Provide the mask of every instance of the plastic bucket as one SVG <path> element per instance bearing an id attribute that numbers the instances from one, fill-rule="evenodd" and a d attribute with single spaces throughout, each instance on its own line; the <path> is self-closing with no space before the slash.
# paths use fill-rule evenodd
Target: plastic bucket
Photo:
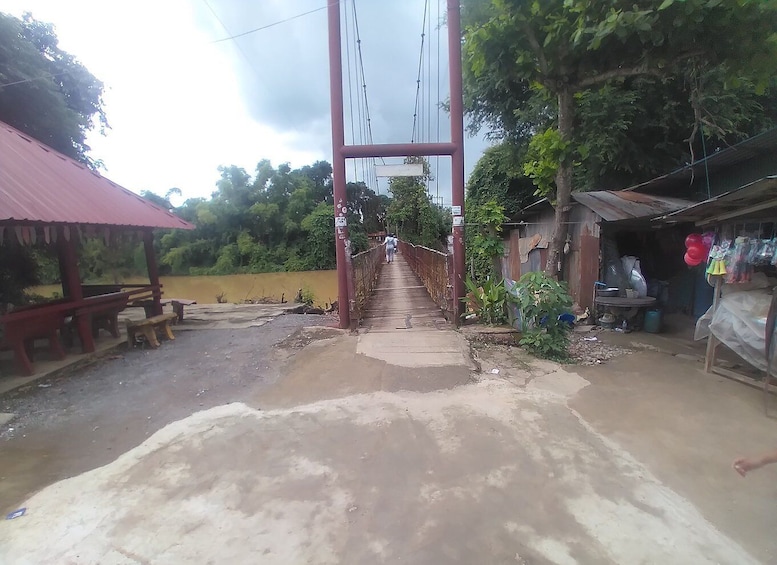
<path id="1" fill-rule="evenodd" d="M 644 331 L 651 333 L 659 333 L 661 329 L 662 315 L 661 310 L 657 309 L 653 309 L 651 310 L 647 310 L 645 314 L 643 327 Z"/>

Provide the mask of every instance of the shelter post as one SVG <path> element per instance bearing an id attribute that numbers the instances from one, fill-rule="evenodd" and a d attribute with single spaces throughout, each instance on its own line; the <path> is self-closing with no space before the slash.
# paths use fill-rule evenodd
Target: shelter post
<path id="1" fill-rule="evenodd" d="M 78 262 L 74 239 L 78 234 L 72 226 L 62 226 L 58 228 L 57 246 L 59 267 L 61 278 L 61 282 L 64 296 L 73 301 L 81 301 L 84 297 L 78 267 Z M 83 353 L 95 352 L 95 344 L 89 317 L 85 316 L 75 316 L 76 327 Z"/>
<path id="2" fill-rule="evenodd" d="M 143 240 L 148 273 L 150 284 L 154 287 L 153 296 L 153 311 L 154 315 L 158 315 L 162 314 L 161 294 L 160 290 L 161 288 L 157 263 L 153 242 L 153 233 L 150 229 L 143 232 Z"/>

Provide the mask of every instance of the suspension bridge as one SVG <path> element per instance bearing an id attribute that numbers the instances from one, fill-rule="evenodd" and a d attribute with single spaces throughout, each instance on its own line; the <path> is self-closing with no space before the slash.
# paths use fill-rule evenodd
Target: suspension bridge
<path id="1" fill-rule="evenodd" d="M 448 0 L 446 13 L 450 125 L 450 141 L 440 140 L 440 32 L 443 20 L 440 16 L 440 0 L 437 4 L 436 47 L 436 128 L 432 127 L 432 93 L 434 86 L 432 75 L 432 9 L 429 0 L 425 0 L 418 63 L 410 143 L 375 144 L 373 137 L 363 60 L 363 47 L 354 0 L 327 0 L 329 48 L 336 248 L 338 277 L 338 301 L 340 305 L 340 327 L 347 328 L 367 324 L 374 329 L 412 329 L 414 321 L 424 326 L 439 328 L 444 324 L 458 321 L 464 289 L 464 143 L 459 0 Z M 376 184 L 375 159 L 392 158 L 425 157 L 435 157 L 437 161 L 437 201 L 431 196 L 431 176 L 404 171 L 396 175 L 421 177 L 426 183 L 427 197 L 439 205 L 439 156 L 450 157 L 452 234 L 449 254 L 402 243 L 397 261 L 381 269 L 381 252 L 377 247 L 360 256 L 351 257 L 347 221 L 346 160 L 353 160 L 353 176 L 358 182 L 360 162 L 363 182 Z M 343 59 L 343 42 L 346 46 L 345 69 L 351 136 L 346 144 L 346 134 Z M 341 34 L 344 19 L 345 43 Z"/>

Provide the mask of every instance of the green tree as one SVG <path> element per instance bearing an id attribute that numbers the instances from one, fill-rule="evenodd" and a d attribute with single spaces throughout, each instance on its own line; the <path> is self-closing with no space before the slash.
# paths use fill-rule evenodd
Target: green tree
<path id="1" fill-rule="evenodd" d="M 524 174 L 523 165 L 527 151 L 525 146 L 518 146 L 508 140 L 487 149 L 479 159 L 468 179 L 466 193 L 468 206 L 475 206 L 484 204 L 490 201 L 497 201 L 503 208 L 504 214 L 509 218 L 516 216 L 522 209 L 536 200 L 535 192 L 536 188 L 530 179 Z"/>
<path id="2" fill-rule="evenodd" d="M 413 243 L 433 248 L 441 248 L 450 229 L 450 216 L 440 207 L 432 203 L 431 198 L 427 192 L 427 181 L 432 180 L 427 161 L 421 157 L 407 157 L 404 163 L 422 163 L 424 167 L 424 175 L 420 177 L 392 177 L 389 182 L 389 189 L 393 195 L 387 211 L 386 220 L 391 229 L 396 226 L 398 234 L 401 238 Z"/>
<path id="3" fill-rule="evenodd" d="M 529 160 L 524 171 L 535 179 L 539 192 L 555 198 L 556 213 L 554 233 L 545 270 L 556 277 L 566 237 L 575 163 L 586 159 L 594 148 L 574 137 L 582 97 L 609 84 L 622 84 L 642 76 L 665 80 L 714 71 L 722 73 L 725 83 L 741 87 L 750 84 L 755 93 L 762 92 L 769 84 L 775 65 L 775 3 L 758 0 L 655 0 L 638 3 L 625 0 L 495 0 L 488 2 L 469 0 L 465 9 L 464 58 L 468 107 L 476 125 L 489 124 L 501 131 L 496 134 L 531 137 Z M 703 95 L 697 79 L 688 89 L 693 114 L 691 143 L 703 120 L 718 125 L 721 134 L 731 130 L 724 122 L 711 119 L 712 106 L 702 107 Z"/>
<path id="4" fill-rule="evenodd" d="M 85 141 L 87 133 L 97 126 L 103 128 L 108 126 L 102 103 L 103 85 L 77 59 L 60 48 L 53 26 L 36 20 L 28 12 L 21 20 L 0 12 L 0 119 L 57 150 L 92 167 L 100 165 L 87 156 L 89 148 Z"/>

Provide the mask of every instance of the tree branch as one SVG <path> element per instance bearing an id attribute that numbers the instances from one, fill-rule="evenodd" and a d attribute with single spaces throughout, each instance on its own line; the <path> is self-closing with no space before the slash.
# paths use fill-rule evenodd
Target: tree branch
<path id="1" fill-rule="evenodd" d="M 531 46 L 538 58 L 541 72 L 547 78 L 549 74 L 549 66 L 543 50 L 532 28 L 524 21 L 521 26 L 523 29 Z"/>
<path id="2" fill-rule="evenodd" d="M 609 71 L 604 72 L 594 76 L 588 77 L 580 81 L 573 87 L 575 92 L 613 79 L 644 75 L 650 75 L 660 77 L 664 76 L 658 69 L 652 68 L 648 64 L 644 64 L 635 67 L 614 69 Z"/>

